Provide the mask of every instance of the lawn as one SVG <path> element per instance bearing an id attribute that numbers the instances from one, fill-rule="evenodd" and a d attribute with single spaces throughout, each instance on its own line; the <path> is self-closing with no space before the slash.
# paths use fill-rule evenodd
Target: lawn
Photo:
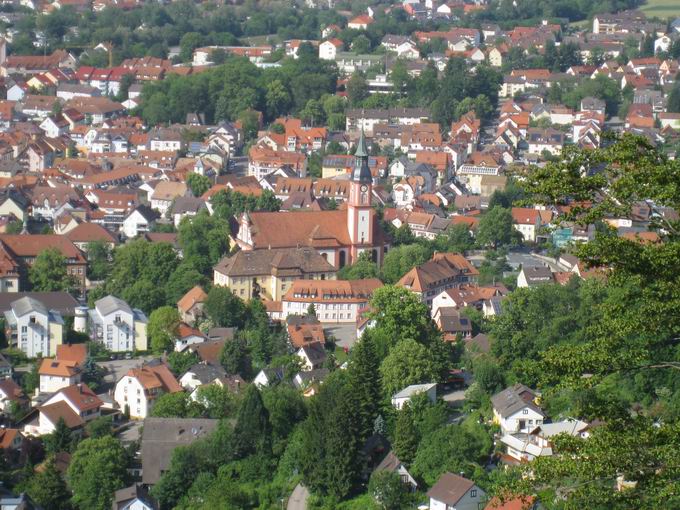
<path id="1" fill-rule="evenodd" d="M 680 16 L 680 1 L 676 0 L 647 0 L 645 4 L 640 7 L 640 8 L 647 16 L 654 17 L 664 18 Z"/>

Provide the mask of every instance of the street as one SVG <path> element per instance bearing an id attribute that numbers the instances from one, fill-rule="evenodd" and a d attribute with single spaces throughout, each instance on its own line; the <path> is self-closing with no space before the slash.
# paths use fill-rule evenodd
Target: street
<path id="1" fill-rule="evenodd" d="M 307 506 L 307 500 L 309 496 L 309 492 L 307 488 L 300 484 L 297 484 L 288 500 L 287 506 L 287 510 L 306 510 Z"/>

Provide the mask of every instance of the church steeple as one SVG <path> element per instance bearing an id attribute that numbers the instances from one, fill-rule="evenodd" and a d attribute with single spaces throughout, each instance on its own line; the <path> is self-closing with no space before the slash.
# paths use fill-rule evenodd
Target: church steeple
<path id="1" fill-rule="evenodd" d="M 372 177 L 368 163 L 369 156 L 365 140 L 363 127 L 361 133 L 355 153 L 355 163 L 351 178 L 352 181 L 364 184 L 372 184 Z"/>

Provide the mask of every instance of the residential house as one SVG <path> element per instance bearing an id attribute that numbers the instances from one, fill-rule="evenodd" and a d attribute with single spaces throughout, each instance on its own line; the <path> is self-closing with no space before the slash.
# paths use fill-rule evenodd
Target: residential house
<path id="1" fill-rule="evenodd" d="M 127 214 L 122 223 L 121 228 L 124 235 L 128 238 L 133 238 L 150 231 L 156 221 L 160 216 L 158 212 L 145 205 L 139 205 Z"/>
<path id="2" fill-rule="evenodd" d="M 59 390 L 47 399 L 42 405 L 37 408 L 38 414 L 38 419 L 27 424 L 23 430 L 27 435 L 40 436 L 54 432 L 59 421 L 63 420 L 69 429 L 80 429 L 88 422 L 99 417 L 103 403 L 91 389 L 85 383 L 80 383 Z"/>
<path id="3" fill-rule="evenodd" d="M 0 411 L 4 413 L 8 413 L 11 411 L 11 407 L 13 403 L 21 407 L 27 402 L 22 388 L 9 378 L 4 379 L 0 380 Z"/>
<path id="4" fill-rule="evenodd" d="M 131 486 L 118 490 L 113 494 L 112 510 L 158 510 L 158 506 L 150 493 L 148 488 L 142 484 L 136 483 Z"/>
<path id="5" fill-rule="evenodd" d="M 181 220 L 187 217 L 195 217 L 200 212 L 204 210 L 208 210 L 205 200 L 201 197 L 185 196 L 181 196 L 174 199 L 168 211 L 169 216 L 173 219 L 173 223 L 176 228 L 179 227 Z"/>
<path id="6" fill-rule="evenodd" d="M 374 472 L 379 472 L 386 471 L 392 473 L 396 473 L 399 477 L 402 484 L 408 488 L 409 492 L 415 492 L 418 488 L 418 484 L 413 476 L 409 472 L 405 466 L 391 449 L 375 469 Z"/>
<path id="7" fill-rule="evenodd" d="M 299 348 L 296 353 L 297 357 L 301 359 L 301 367 L 303 371 L 309 371 L 318 369 L 322 367 L 327 358 L 326 351 L 322 343 L 315 342 L 315 343 L 306 344 Z"/>
<path id="8" fill-rule="evenodd" d="M 205 342 L 208 338 L 199 330 L 188 325 L 188 324 L 181 322 L 178 327 L 177 333 L 174 342 L 174 350 L 177 352 L 182 352 L 190 346 Z"/>
<path id="9" fill-rule="evenodd" d="M 151 208 L 157 211 L 163 216 L 168 212 L 174 200 L 187 194 L 188 187 L 184 182 L 164 181 L 158 182 L 151 195 L 150 200 Z"/>
<path id="10" fill-rule="evenodd" d="M 148 319 L 140 309 L 133 309 L 123 300 L 110 295 L 95 301 L 95 308 L 88 310 L 88 329 L 90 337 L 95 341 L 100 342 L 108 350 L 113 352 L 146 351 L 148 347 L 147 330 Z"/>
<path id="11" fill-rule="evenodd" d="M 130 418 L 143 419 L 149 415 L 157 398 L 166 393 L 174 393 L 183 391 L 181 386 L 167 366 L 159 360 L 153 360 L 137 368 L 130 369 L 117 383 L 114 392 L 114 400 L 122 411 L 129 411 Z"/>
<path id="12" fill-rule="evenodd" d="M 424 394 L 431 403 L 435 403 L 437 398 L 436 387 L 436 383 L 428 383 L 426 384 L 420 384 L 410 385 L 400 391 L 392 396 L 391 403 L 395 409 L 400 410 L 411 401 L 412 398 L 417 395 Z"/>
<path id="13" fill-rule="evenodd" d="M 536 403 L 538 399 L 538 394 L 526 386 L 518 383 L 511 387 L 507 388 L 492 396 L 491 401 L 493 409 L 493 419 L 496 424 L 500 426 L 502 434 L 513 434 L 519 432 L 528 433 L 536 427 L 542 425 L 545 419 L 546 415 Z"/>
<path id="14" fill-rule="evenodd" d="M 523 266 L 517 278 L 517 286 L 520 288 L 524 288 L 531 287 L 548 283 L 555 283 L 555 278 L 550 268 L 546 266 L 541 266 L 529 267 Z"/>
<path id="15" fill-rule="evenodd" d="M 194 324 L 199 318 L 203 317 L 204 313 L 203 309 L 207 297 L 206 293 L 201 286 L 196 285 L 185 294 L 177 303 L 178 312 L 182 321 L 189 324 Z"/>
<path id="16" fill-rule="evenodd" d="M 54 359 L 44 358 L 39 368 L 39 393 L 52 393 L 73 385 L 80 383 L 82 379 L 82 370 L 81 365 L 70 360 L 61 360 L 56 357 Z"/>
<path id="17" fill-rule="evenodd" d="M 182 387 L 189 392 L 192 400 L 197 401 L 201 400 L 198 394 L 198 389 L 205 386 L 214 385 L 227 389 L 234 394 L 238 394 L 246 385 L 245 381 L 238 375 L 229 375 L 220 364 L 211 364 L 202 362 L 196 364 L 191 367 L 183 374 L 179 380 Z"/>
<path id="18" fill-rule="evenodd" d="M 458 475 L 447 472 L 441 475 L 439 479 L 427 493 L 429 500 L 429 510 L 479 510 L 486 497 L 485 491 L 480 488 L 472 481 Z"/>
<path id="19" fill-rule="evenodd" d="M 212 419 L 184 418 L 146 418 L 143 423 L 141 442 L 142 476 L 142 483 L 147 486 L 154 485 L 159 481 L 162 475 L 170 469 L 173 451 L 180 446 L 187 446 L 210 435 L 218 426 L 220 420 Z"/>
<path id="20" fill-rule="evenodd" d="M 554 436 L 561 434 L 567 434 L 573 437 L 586 438 L 589 436 L 589 424 L 575 419 L 567 419 L 559 422 L 546 423 L 536 426 L 527 433 L 506 434 L 502 436 L 501 442 L 506 449 L 506 454 L 512 459 L 519 462 L 529 462 L 541 456 L 550 456 L 554 453 L 552 449 Z"/>
<path id="21" fill-rule="evenodd" d="M 5 335 L 10 346 L 19 349 L 30 358 L 53 355 L 56 351 L 58 345 L 63 343 L 64 335 L 64 322 L 60 313 L 55 310 L 48 310 L 42 302 L 30 297 L 23 297 L 11 303 L 11 308 L 4 312 L 5 322 Z"/>
<path id="22" fill-rule="evenodd" d="M 316 316 L 302 315 L 288 316 L 286 319 L 288 338 L 289 343 L 293 348 L 298 349 L 305 345 L 313 343 L 319 343 L 324 345 L 326 342 L 323 326 Z"/>
<path id="23" fill-rule="evenodd" d="M 541 211 L 537 210 L 537 209 L 513 207 L 511 211 L 513 219 L 513 227 L 521 234 L 524 241 L 533 243 L 537 241 L 537 236 L 542 223 Z"/>

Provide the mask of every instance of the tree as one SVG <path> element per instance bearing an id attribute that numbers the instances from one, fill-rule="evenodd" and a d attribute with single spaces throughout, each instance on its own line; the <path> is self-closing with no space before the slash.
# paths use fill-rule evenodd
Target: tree
<path id="1" fill-rule="evenodd" d="M 266 99 L 267 111 L 270 118 L 275 118 L 289 109 L 291 101 L 290 95 L 288 91 L 280 80 L 276 79 L 267 84 Z"/>
<path id="2" fill-rule="evenodd" d="M 183 252 L 183 266 L 188 269 L 192 268 L 203 274 L 208 274 L 212 268 L 229 249 L 228 237 L 230 231 L 228 221 L 216 215 L 212 216 L 205 209 L 192 218 L 184 218 L 181 222 L 178 229 L 178 241 Z"/>
<path id="3" fill-rule="evenodd" d="M 372 278 L 376 278 L 379 272 L 377 265 L 371 258 L 370 252 L 363 252 L 353 264 L 344 266 L 338 273 L 338 279 L 349 280 Z"/>
<path id="4" fill-rule="evenodd" d="M 517 239 L 517 232 L 514 228 L 511 210 L 496 206 L 486 213 L 480 221 L 477 231 L 477 240 L 480 245 L 485 246 L 490 246 L 495 249 L 500 246 L 504 246 L 516 243 Z"/>
<path id="5" fill-rule="evenodd" d="M 190 172 L 187 178 L 186 182 L 192 193 L 194 197 L 198 197 L 202 196 L 205 192 L 209 190 L 212 185 L 211 181 L 208 177 L 198 174 L 194 172 Z"/>
<path id="6" fill-rule="evenodd" d="M 409 385 L 434 382 L 438 381 L 446 367 L 439 364 L 425 346 L 412 339 L 404 339 L 395 345 L 380 366 L 381 382 L 386 395 L 391 396 Z"/>
<path id="7" fill-rule="evenodd" d="M 382 279 L 387 283 L 395 283 L 414 266 L 422 264 L 429 260 L 433 252 L 432 247 L 419 244 L 410 244 L 398 246 L 389 250 L 384 259 L 382 269 Z"/>
<path id="8" fill-rule="evenodd" d="M 353 39 L 351 47 L 355 54 L 366 54 L 370 52 L 371 46 L 371 41 L 367 36 L 363 34 L 359 34 Z"/>
<path id="9" fill-rule="evenodd" d="M 672 113 L 680 113 L 680 84 L 676 83 L 671 90 L 668 97 L 667 106 L 667 112 Z"/>
<path id="10" fill-rule="evenodd" d="M 55 455 L 62 452 L 70 452 L 71 449 L 74 443 L 73 435 L 70 428 L 66 424 L 63 418 L 60 418 L 57 422 L 55 429 L 52 433 L 43 436 L 43 443 L 45 447 L 45 450 L 48 455 Z"/>
<path id="11" fill-rule="evenodd" d="M 71 508 L 70 499 L 71 495 L 61 475 L 55 466 L 54 458 L 48 458 L 44 465 L 42 471 L 36 472 L 29 480 L 26 487 L 26 492 L 35 503 L 45 510 L 68 510 Z"/>
<path id="12" fill-rule="evenodd" d="M 155 402 L 151 411 L 151 416 L 155 417 L 178 418 L 196 418 L 202 416 L 204 409 L 198 402 L 194 402 L 188 393 L 182 392 L 176 392 L 174 393 L 167 393 L 160 396 Z"/>
<path id="13" fill-rule="evenodd" d="M 34 291 L 67 291 L 77 287 L 76 279 L 67 273 L 67 260 L 57 248 L 48 248 L 41 251 L 36 258 L 34 263 L 29 269 L 29 280 Z"/>
<path id="14" fill-rule="evenodd" d="M 239 332 L 234 339 L 225 343 L 220 355 L 220 360 L 222 365 L 228 374 L 237 374 L 246 379 L 250 378 L 252 369 L 252 363 L 247 343 L 243 335 Z"/>
<path id="15" fill-rule="evenodd" d="M 113 425 L 112 420 L 110 416 L 101 416 L 87 423 L 86 427 L 86 431 L 89 437 L 94 438 L 98 438 L 112 435 L 113 431 Z"/>
<path id="16" fill-rule="evenodd" d="M 403 508 L 406 503 L 407 495 L 405 488 L 398 473 L 391 471 L 383 470 L 381 471 L 374 471 L 369 480 L 368 491 L 376 500 L 384 510 L 399 510 Z"/>
<path id="17" fill-rule="evenodd" d="M 236 409 L 236 399 L 228 387 L 223 387 L 216 384 L 201 385 L 197 390 L 197 394 L 196 401 L 203 407 L 208 418 L 217 419 L 221 419 L 231 417 L 234 413 Z"/>
<path id="18" fill-rule="evenodd" d="M 408 465 L 412 462 L 415 457 L 418 448 L 419 440 L 418 433 L 415 426 L 413 418 L 413 413 L 409 404 L 407 402 L 397 414 L 393 445 L 393 449 L 399 460 Z"/>
<path id="19" fill-rule="evenodd" d="M 437 251 L 447 252 L 463 253 L 474 248 L 474 239 L 470 231 L 470 227 L 466 223 L 461 223 L 448 228 L 444 233 L 437 236 L 434 243 L 436 247 Z"/>
<path id="20" fill-rule="evenodd" d="M 271 450 L 271 429 L 269 421 L 269 412 L 265 406 L 258 388 L 254 385 L 249 385 L 246 390 L 237 415 L 237 419 L 232 440 L 234 457 L 238 459 L 254 454 L 269 454 Z"/>
<path id="21" fill-rule="evenodd" d="M 68 470 L 68 476 L 69 484 L 73 492 L 73 502 L 81 508 L 87 508 L 95 510 L 109 510 L 114 492 L 127 485 L 128 479 L 127 471 L 128 459 L 126 452 L 117 439 L 110 436 L 86 439 L 80 443 L 73 455 Z"/>
<path id="22" fill-rule="evenodd" d="M 178 377 L 185 373 L 190 368 L 201 361 L 197 353 L 191 351 L 179 352 L 173 351 L 168 354 L 166 362 L 171 371 Z"/>
<path id="23" fill-rule="evenodd" d="M 242 300 L 233 294 L 231 290 L 225 287 L 213 286 L 208 293 L 204 308 L 208 316 L 216 326 L 225 327 L 240 327 L 244 324 L 246 316 L 246 307 Z"/>
<path id="24" fill-rule="evenodd" d="M 364 440 L 370 436 L 373 430 L 376 419 L 378 415 L 381 397 L 379 371 L 379 361 L 371 337 L 367 336 L 355 344 L 351 352 L 351 356 L 347 374 L 349 390 L 354 400 L 354 407 L 359 423 L 360 437 Z"/>
<path id="25" fill-rule="evenodd" d="M 88 276 L 91 280 L 97 281 L 106 279 L 109 274 L 111 265 L 110 261 L 111 255 L 108 245 L 103 241 L 93 241 L 87 244 Z"/>
<path id="26" fill-rule="evenodd" d="M 368 84 L 365 77 L 360 73 L 354 73 L 349 80 L 347 84 L 347 95 L 351 105 L 357 106 L 365 99 L 369 96 L 369 91 Z"/>
<path id="27" fill-rule="evenodd" d="M 411 471 L 413 475 L 421 478 L 430 486 L 436 482 L 444 472 L 465 473 L 465 477 L 472 477 L 479 474 L 483 471 L 479 464 L 486 461 L 493 445 L 492 439 L 479 423 L 471 425 L 467 423 L 462 426 L 454 425 L 448 425 L 426 436 L 419 447 L 414 461 L 411 466 Z"/>
<path id="28" fill-rule="evenodd" d="M 148 333 L 152 350 L 156 353 L 168 352 L 174 350 L 174 343 L 177 337 L 180 320 L 179 313 L 175 307 L 167 306 L 163 306 L 153 311 L 149 317 L 148 328 Z"/>

